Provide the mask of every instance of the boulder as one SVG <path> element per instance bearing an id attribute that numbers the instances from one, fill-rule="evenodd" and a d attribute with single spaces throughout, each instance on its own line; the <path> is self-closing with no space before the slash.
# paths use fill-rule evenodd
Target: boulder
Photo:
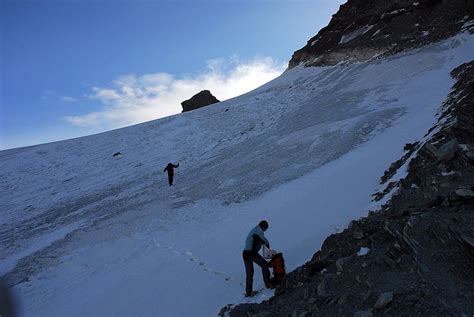
<path id="1" fill-rule="evenodd" d="M 474 151 L 467 151 L 465 154 L 465 155 L 469 160 L 474 161 Z"/>
<path id="2" fill-rule="evenodd" d="M 461 188 L 454 191 L 454 193 L 458 196 L 464 199 L 470 199 L 474 198 L 474 192 L 472 190 L 463 188 Z"/>
<path id="3" fill-rule="evenodd" d="M 452 159 L 456 153 L 458 149 L 458 144 L 457 140 L 453 139 L 448 142 L 440 147 L 436 154 L 436 155 L 440 161 L 448 161 Z"/>
<path id="4" fill-rule="evenodd" d="M 374 306 L 375 309 L 381 309 L 387 306 L 393 299 L 393 293 L 391 292 L 388 292 L 380 294 Z"/>

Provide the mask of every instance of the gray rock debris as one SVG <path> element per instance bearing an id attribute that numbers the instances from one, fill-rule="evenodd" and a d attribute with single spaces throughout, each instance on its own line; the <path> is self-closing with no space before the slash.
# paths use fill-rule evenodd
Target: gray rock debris
<path id="1" fill-rule="evenodd" d="M 374 306 L 375 309 L 381 309 L 385 307 L 390 303 L 392 302 L 393 298 L 393 293 L 391 292 L 388 292 L 380 294 Z"/>
<path id="2" fill-rule="evenodd" d="M 372 310 L 366 310 L 364 311 L 359 311 L 354 314 L 354 317 L 372 317 L 373 315 Z"/>
<path id="3" fill-rule="evenodd" d="M 470 198 L 474 198 L 474 192 L 471 190 L 462 188 L 460 189 L 456 189 L 454 193 L 459 196 L 461 197 Z"/>

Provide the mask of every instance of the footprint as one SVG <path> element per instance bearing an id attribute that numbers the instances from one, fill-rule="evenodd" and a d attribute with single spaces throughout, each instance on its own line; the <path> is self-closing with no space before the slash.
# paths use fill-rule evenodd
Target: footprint
<path id="1" fill-rule="evenodd" d="M 155 240 L 154 241 L 155 245 L 158 247 L 162 247 L 167 249 L 172 253 L 176 255 L 181 255 L 186 256 L 190 259 L 189 260 L 194 262 L 200 260 L 196 257 L 192 255 L 194 254 L 190 251 L 185 251 L 179 252 L 175 250 L 174 250 L 173 246 L 161 246 L 161 244 Z M 214 273 L 214 274 L 219 276 L 223 276 L 224 280 L 230 282 L 234 282 L 239 283 L 239 285 L 243 286 L 245 285 L 241 282 L 236 281 L 235 279 L 231 277 L 226 276 L 225 277 L 223 272 L 215 271 L 209 268 L 207 268 L 205 262 L 199 262 L 198 265 L 202 267 L 203 271 Z"/>

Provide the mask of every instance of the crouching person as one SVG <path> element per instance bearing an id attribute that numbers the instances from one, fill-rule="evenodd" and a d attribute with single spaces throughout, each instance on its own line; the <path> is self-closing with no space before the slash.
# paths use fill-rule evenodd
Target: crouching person
<path id="1" fill-rule="evenodd" d="M 268 221 L 262 220 L 259 224 L 250 231 L 246 239 L 245 243 L 245 247 L 243 253 L 243 258 L 245 266 L 246 274 L 246 297 L 253 296 L 253 282 L 254 268 L 253 264 L 254 262 L 261 267 L 263 278 L 264 283 L 267 288 L 271 288 L 273 287 L 271 282 L 270 275 L 269 265 L 265 259 L 258 253 L 262 245 L 266 245 L 269 249 L 270 245 L 263 232 L 269 228 Z"/>

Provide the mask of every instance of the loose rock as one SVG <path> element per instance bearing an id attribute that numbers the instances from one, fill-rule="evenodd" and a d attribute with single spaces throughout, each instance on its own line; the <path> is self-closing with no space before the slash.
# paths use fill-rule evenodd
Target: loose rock
<path id="1" fill-rule="evenodd" d="M 393 293 L 391 292 L 388 292 L 380 294 L 374 306 L 375 309 L 381 309 L 387 306 L 393 299 Z"/>
<path id="2" fill-rule="evenodd" d="M 372 310 L 366 310 L 364 311 L 359 311 L 354 314 L 354 317 L 372 317 L 373 315 Z"/>

